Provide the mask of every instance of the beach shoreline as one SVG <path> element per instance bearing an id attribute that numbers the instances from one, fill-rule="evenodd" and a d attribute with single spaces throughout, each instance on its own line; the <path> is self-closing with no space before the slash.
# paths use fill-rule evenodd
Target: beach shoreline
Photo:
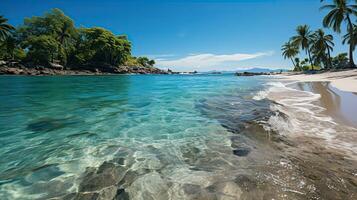
<path id="1" fill-rule="evenodd" d="M 321 73 L 313 74 L 304 74 L 292 72 L 285 73 L 280 75 L 275 75 L 272 77 L 275 77 L 283 81 L 309 82 L 330 82 L 331 86 L 335 87 L 340 90 L 348 92 L 352 92 L 357 93 L 357 69 L 351 69 L 347 70 L 335 71 L 330 71 Z"/>
<path id="2" fill-rule="evenodd" d="M 281 155 L 286 156 L 287 160 L 291 161 L 314 186 L 318 192 L 320 197 L 339 199 L 355 199 L 356 192 L 348 192 L 354 190 L 357 181 L 355 168 L 357 160 L 357 142 L 356 128 L 357 123 L 355 113 L 354 105 L 357 100 L 357 94 L 353 92 L 354 88 L 350 88 L 343 84 L 336 87 L 335 83 L 350 83 L 344 82 L 346 77 L 341 77 L 341 72 L 332 73 L 312 75 L 282 75 L 275 79 L 271 79 L 266 90 L 259 93 L 254 97 L 257 100 L 268 98 L 272 103 L 270 107 L 274 114 L 268 119 L 269 131 L 278 132 L 287 142 L 292 144 L 279 148 L 282 149 Z M 353 71 L 352 76 L 357 71 L 352 69 L 349 73 Z M 312 77 L 313 81 L 309 81 L 308 77 Z M 347 88 L 353 91 L 351 92 L 346 92 Z M 346 196 L 341 195 L 344 192 Z"/>
<path id="3" fill-rule="evenodd" d="M 340 137 L 341 133 L 346 131 L 350 133 L 350 138 L 356 138 L 355 134 L 348 129 L 357 129 L 357 117 L 355 114 L 357 111 L 355 104 L 357 101 L 357 70 L 343 70 L 345 71 L 328 72 L 317 74 L 302 74 L 290 73 L 274 76 L 272 84 L 268 90 L 264 92 L 262 98 L 266 98 L 276 103 L 279 111 L 287 115 L 291 118 L 289 123 L 296 123 L 295 126 L 300 128 L 298 134 L 308 132 L 312 135 L 319 135 L 319 131 L 327 133 L 320 137 L 332 137 L 331 138 Z M 307 130 L 311 129 L 313 131 L 306 131 L 300 127 L 314 121 Z M 350 146 L 355 148 L 354 140 L 349 141 L 345 140 L 346 144 L 351 142 Z M 331 135 L 327 130 L 335 132 Z"/>

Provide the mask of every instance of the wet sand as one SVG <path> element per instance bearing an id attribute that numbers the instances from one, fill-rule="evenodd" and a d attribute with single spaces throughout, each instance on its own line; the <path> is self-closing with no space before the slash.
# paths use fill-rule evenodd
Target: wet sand
<path id="1" fill-rule="evenodd" d="M 357 93 L 347 92 L 338 89 L 332 86 L 330 82 L 298 82 L 290 85 L 290 87 L 304 91 L 312 92 L 316 94 L 320 94 L 322 96 L 315 103 L 320 106 L 326 109 L 322 113 L 332 117 L 336 122 L 349 126 L 357 127 Z"/>
<path id="2" fill-rule="evenodd" d="M 267 98 L 274 102 L 271 109 L 278 113 L 282 113 L 270 118 L 268 122 L 273 130 L 284 136 L 285 142 L 277 144 L 282 157 L 292 163 L 298 173 L 305 178 L 300 178 L 303 182 L 307 183 L 309 189 L 303 190 L 305 199 L 356 199 L 357 193 L 357 138 L 356 119 L 356 109 L 354 103 L 357 102 L 357 95 L 349 92 L 344 92 L 332 86 L 327 82 L 300 82 L 285 80 L 284 85 L 278 82 L 269 89 L 267 94 Z"/>

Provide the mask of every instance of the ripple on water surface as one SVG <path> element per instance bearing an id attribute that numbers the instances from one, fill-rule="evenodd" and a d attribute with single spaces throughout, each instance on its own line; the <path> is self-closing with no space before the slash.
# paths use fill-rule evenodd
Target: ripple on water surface
<path id="1" fill-rule="evenodd" d="M 0 90 L 0 145 L 0 199 L 46 199 L 54 197 L 69 199 L 235 199 L 306 199 L 306 197 L 318 197 L 315 186 L 282 151 L 294 147 L 284 136 L 263 129 L 272 113 L 270 100 L 253 100 L 254 95 L 263 88 L 264 79 L 255 77 L 239 78 L 229 75 L 161 76 L 142 76 L 38 77 L 0 77 L 0 84 L 9 86 Z"/>

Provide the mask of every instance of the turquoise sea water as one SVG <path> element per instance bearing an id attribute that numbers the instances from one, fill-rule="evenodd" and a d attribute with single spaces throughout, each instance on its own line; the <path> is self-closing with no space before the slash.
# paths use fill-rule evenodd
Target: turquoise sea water
<path id="1" fill-rule="evenodd" d="M 292 131 L 290 118 L 294 111 L 283 114 L 273 109 L 283 105 L 261 98 L 254 98 L 264 94 L 271 80 L 264 77 L 236 77 L 230 73 L 219 75 L 146 75 L 33 77 L 25 76 L 0 76 L 0 199 L 153 199 L 157 200 L 180 199 L 347 199 L 355 194 L 355 186 L 352 175 L 354 163 L 330 152 L 338 162 L 333 165 L 319 144 L 308 143 L 312 139 L 288 139 L 287 131 L 279 133 L 272 131 L 277 125 Z M 288 92 L 286 98 L 295 98 L 294 94 L 300 91 Z"/>
<path id="2" fill-rule="evenodd" d="M 250 98 L 260 89 L 265 81 L 261 78 L 238 78 L 232 75 L 197 75 L 193 76 L 175 75 L 171 76 L 151 75 L 125 75 L 121 76 L 84 76 L 48 77 L 0 76 L 0 199 L 25 198 L 44 198 L 55 197 L 77 191 L 81 181 L 79 177 L 90 167 L 98 167 L 105 161 L 121 158 L 131 171 L 154 170 L 164 170 L 160 174 L 165 181 L 187 177 L 187 183 L 203 180 L 200 184 L 209 184 L 207 178 L 233 164 L 218 165 L 219 161 L 224 163 L 227 156 L 236 159 L 232 151 L 229 129 L 234 129 L 241 124 L 232 123 L 232 119 L 241 120 L 252 118 L 252 110 L 259 109 Z M 201 168 L 207 168 L 201 175 Z M 208 160 L 200 161 L 201 157 Z M 262 108 L 267 106 L 263 103 Z"/>

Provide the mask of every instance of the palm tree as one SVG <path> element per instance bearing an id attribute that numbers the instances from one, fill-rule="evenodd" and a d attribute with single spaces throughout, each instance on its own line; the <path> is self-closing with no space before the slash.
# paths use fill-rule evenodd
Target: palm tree
<path id="1" fill-rule="evenodd" d="M 57 39 L 61 45 L 65 45 L 65 44 L 67 40 L 67 39 L 71 37 L 70 30 L 70 25 L 67 23 L 63 23 L 63 24 L 59 30 L 59 32 L 57 32 Z"/>
<path id="2" fill-rule="evenodd" d="M 293 64 L 295 69 L 297 67 L 293 59 L 299 52 L 299 48 L 296 44 L 295 46 L 290 40 L 289 42 L 287 42 L 283 45 L 281 51 L 282 49 L 282 55 L 284 58 L 285 59 L 291 59 L 291 60 Z"/>
<path id="3" fill-rule="evenodd" d="M 353 29 L 352 33 L 350 32 L 345 35 L 344 34 L 343 40 L 343 44 L 347 43 L 350 44 L 352 43 L 353 44 L 352 51 L 354 51 L 357 44 L 357 25 L 353 25 Z"/>
<path id="4" fill-rule="evenodd" d="M 4 48 L 7 51 L 3 54 L 5 54 L 5 59 L 9 60 L 13 60 L 15 59 L 15 55 L 14 55 L 16 47 L 17 47 L 17 41 L 15 37 L 11 36 L 7 37 L 0 45 L 0 47 Z"/>
<path id="5" fill-rule="evenodd" d="M 306 54 L 308 55 L 311 66 L 313 66 L 310 49 L 311 46 L 312 36 L 310 29 L 308 25 L 301 25 L 296 28 L 297 35 L 292 37 L 291 40 L 294 44 L 298 46 L 303 50 L 305 50 Z"/>
<path id="6" fill-rule="evenodd" d="M 67 48 L 65 47 L 68 47 L 69 41 L 72 36 L 71 24 L 68 24 L 71 22 L 64 22 L 61 27 L 57 30 L 57 36 L 56 38 L 58 42 L 58 51 L 64 50 L 63 51 L 66 57 L 67 57 Z M 66 64 L 66 59 L 67 58 L 62 58 L 63 63 Z M 58 59 L 62 59 L 60 57 L 60 53 L 58 53 Z"/>
<path id="7" fill-rule="evenodd" d="M 313 45 L 312 45 L 317 57 L 323 59 L 321 60 L 326 60 L 326 53 L 327 55 L 327 61 L 328 59 L 327 65 L 324 66 L 332 67 L 331 51 L 333 51 L 333 47 L 334 45 L 333 41 L 333 37 L 331 34 L 327 34 L 326 36 L 325 32 L 321 29 L 318 29 L 313 35 Z"/>
<path id="8" fill-rule="evenodd" d="M 333 4 L 323 6 L 319 9 L 323 10 L 328 9 L 329 13 L 327 14 L 323 20 L 323 26 L 332 28 L 335 32 L 340 33 L 341 31 L 341 25 L 343 21 L 347 23 L 347 32 L 351 35 L 353 35 L 353 24 L 351 19 L 351 15 L 356 15 L 357 13 L 357 5 L 354 5 L 348 4 L 348 0 L 333 0 Z M 353 61 L 354 40 L 350 40 L 349 47 L 349 59 L 350 67 L 355 67 L 354 60 Z"/>
<path id="9" fill-rule="evenodd" d="M 5 40 L 8 35 L 10 35 L 11 31 L 15 29 L 14 27 L 7 23 L 8 19 L 4 18 L 1 14 L 0 17 L 0 41 L 1 41 Z"/>

